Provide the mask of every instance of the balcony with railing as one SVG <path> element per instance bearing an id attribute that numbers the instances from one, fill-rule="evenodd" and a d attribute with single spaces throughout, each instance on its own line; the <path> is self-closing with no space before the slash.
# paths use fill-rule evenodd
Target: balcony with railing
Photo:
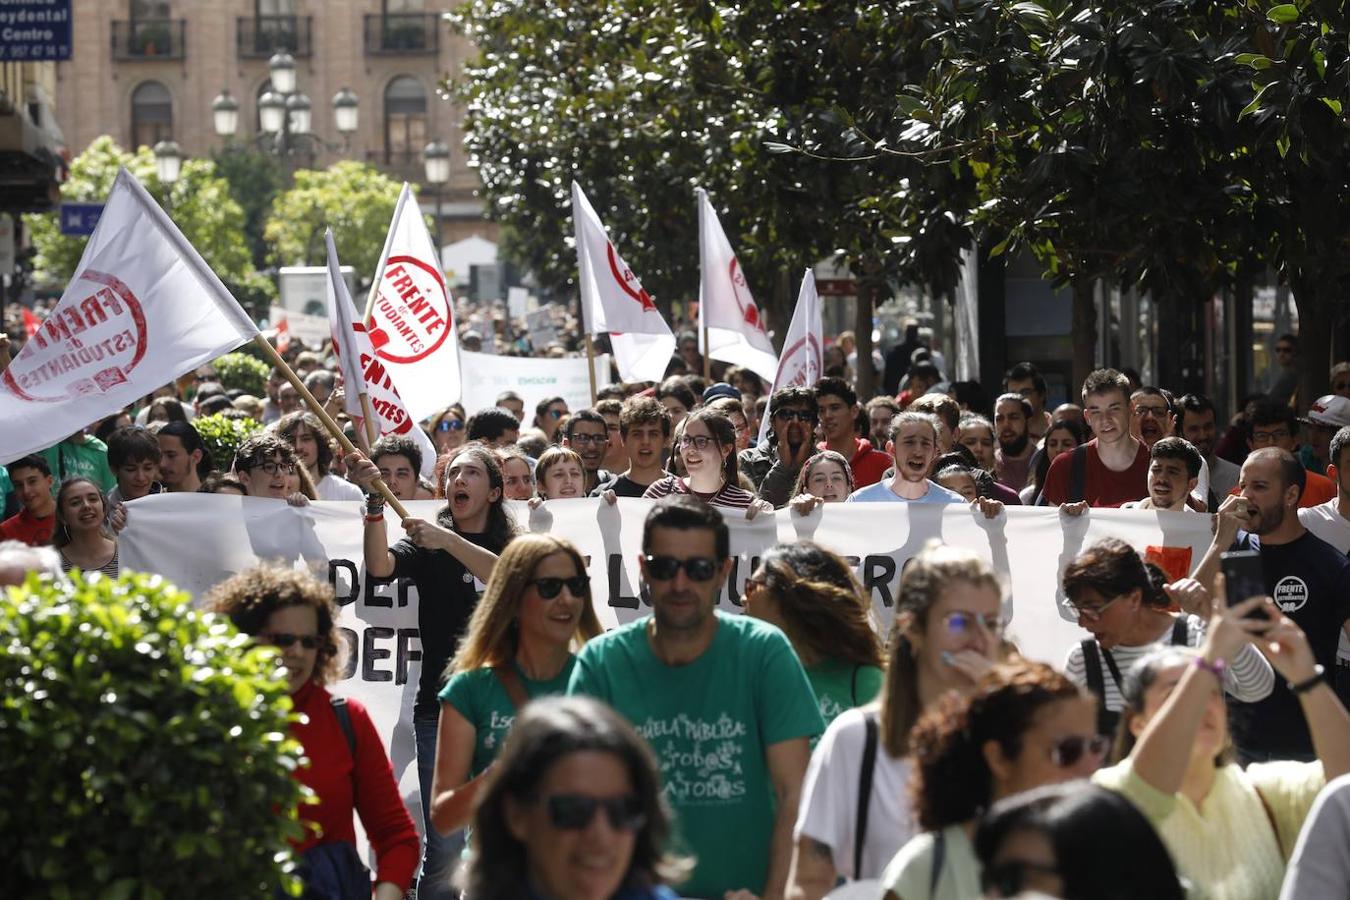
<path id="1" fill-rule="evenodd" d="M 186 19 L 137 19 L 133 20 L 113 20 L 111 35 L 113 59 L 119 61 L 174 61 L 184 59 L 186 54 Z"/>
<path id="2" fill-rule="evenodd" d="M 240 59 L 267 59 L 277 52 L 286 51 L 296 58 L 309 58 L 312 54 L 312 16 L 274 15 L 273 16 L 237 17 L 237 52 Z"/>
<path id="3" fill-rule="evenodd" d="M 387 14 L 369 14 L 364 17 L 365 52 L 369 55 L 382 55 L 437 54 L 439 50 L 439 13 L 391 13 Z"/>

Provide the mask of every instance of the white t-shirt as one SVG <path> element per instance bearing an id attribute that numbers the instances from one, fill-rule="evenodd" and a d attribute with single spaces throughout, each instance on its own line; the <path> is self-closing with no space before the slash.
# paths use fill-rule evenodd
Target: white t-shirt
<path id="1" fill-rule="evenodd" d="M 1309 531 L 1344 554 L 1350 552 L 1350 521 L 1340 514 L 1338 507 L 1338 498 L 1334 498 L 1322 504 L 1297 510 L 1299 522 Z M 1338 660 L 1342 666 L 1350 662 L 1350 640 L 1343 629 L 1339 639 Z"/>
<path id="2" fill-rule="evenodd" d="M 345 501 L 360 500 L 364 499 L 364 493 L 359 486 L 335 475 L 330 472 L 323 477 L 315 487 L 320 501 Z"/>
<path id="3" fill-rule="evenodd" d="M 894 855 L 917 832 L 908 798 L 908 783 L 911 766 L 907 759 L 894 759 L 887 753 L 880 735 L 874 768 L 861 872 L 854 873 L 855 833 L 858 793 L 865 740 L 864 710 L 854 709 L 843 712 L 829 725 L 813 753 L 804 780 L 798 816 L 794 828 L 794 842 L 805 836 L 831 847 L 836 872 L 850 878 L 878 878 Z"/>

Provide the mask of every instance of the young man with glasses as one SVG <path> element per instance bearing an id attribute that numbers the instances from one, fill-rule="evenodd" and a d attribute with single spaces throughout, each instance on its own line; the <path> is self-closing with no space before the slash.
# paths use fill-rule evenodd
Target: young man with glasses
<path id="1" fill-rule="evenodd" d="M 291 444 L 274 433 L 263 433 L 248 439 L 237 450 L 234 462 L 234 472 L 250 497 L 269 497 L 277 499 L 286 499 L 291 495 L 290 484 L 298 463 L 295 451 Z"/>
<path id="2" fill-rule="evenodd" d="M 1078 514 L 1088 507 L 1118 507 L 1125 502 L 1141 500 L 1147 495 L 1149 449 L 1131 431 L 1132 411 L 1128 378 L 1111 368 L 1093 371 L 1085 380 L 1082 391 L 1085 418 L 1096 437 L 1074 450 L 1062 454 L 1050 464 L 1042 494 L 1050 505 L 1064 506 L 1069 514 Z"/>
<path id="3" fill-rule="evenodd" d="M 1268 399 L 1251 402 L 1247 408 L 1249 427 L 1247 446 L 1250 451 L 1272 448 L 1283 450 L 1297 457 L 1298 447 L 1296 440 L 1299 429 L 1298 417 L 1291 406 Z M 1328 502 L 1336 497 L 1336 487 L 1330 479 L 1314 472 L 1305 471 L 1305 481 L 1299 504 L 1302 509 Z"/>
<path id="4" fill-rule="evenodd" d="M 562 445 L 576 452 L 581 457 L 584 476 L 583 495 L 589 495 L 601 482 L 613 477 L 601 467 L 609 448 L 609 435 L 608 424 L 598 412 L 590 408 L 580 410 L 571 416 L 566 424 Z"/>
<path id="5" fill-rule="evenodd" d="M 766 440 L 740 453 L 737 466 L 754 482 L 759 497 L 777 508 L 785 506 L 792 495 L 799 472 L 809 458 L 815 454 L 815 428 L 817 421 L 817 399 L 813 390 L 803 386 L 790 386 L 773 392 L 766 409 L 771 421 Z"/>
<path id="6" fill-rule="evenodd" d="M 645 520 L 639 568 L 653 614 L 588 642 L 579 655 L 568 693 L 594 695 L 625 715 L 650 743 L 660 762 L 667 796 L 679 820 L 680 841 L 698 861 L 693 874 L 679 888 L 682 895 L 721 898 L 728 892 L 745 891 L 757 896 L 780 897 L 784 895 L 792 847 L 792 829 L 809 754 L 808 740 L 823 731 L 823 723 L 805 672 L 782 632 L 752 617 L 727 615 L 715 608 L 731 567 L 728 529 L 719 512 L 691 497 L 679 496 L 658 501 Z"/>
<path id="7" fill-rule="evenodd" d="M 1150 448 L 1161 439 L 1173 434 L 1174 422 L 1171 398 L 1161 388 L 1145 386 L 1134 392 L 1130 397 L 1132 417 L 1131 424 L 1131 433 Z"/>

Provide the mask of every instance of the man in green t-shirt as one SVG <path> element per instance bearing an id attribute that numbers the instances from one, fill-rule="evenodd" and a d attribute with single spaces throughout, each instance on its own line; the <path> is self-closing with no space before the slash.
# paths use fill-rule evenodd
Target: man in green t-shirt
<path id="1" fill-rule="evenodd" d="M 724 615 L 714 608 L 731 567 L 728 528 L 717 511 L 691 496 L 674 496 L 655 504 L 645 521 L 640 568 L 654 614 L 588 642 L 578 657 L 568 693 L 596 695 L 628 718 L 651 745 L 661 765 L 665 795 L 677 816 L 677 851 L 696 857 L 696 868 L 688 881 L 678 887 L 681 896 L 721 899 L 727 891 L 744 890 L 765 898 L 783 897 L 792 849 L 792 827 L 809 755 L 808 740 L 824 728 L 810 684 L 786 637 L 775 627 L 750 617 Z"/>
<path id="2" fill-rule="evenodd" d="M 46 458 L 53 474 L 55 492 L 64 479 L 72 477 L 89 478 L 105 492 L 110 491 L 117 483 L 107 459 L 107 448 L 103 441 L 79 431 L 57 444 L 42 451 L 42 455 Z"/>

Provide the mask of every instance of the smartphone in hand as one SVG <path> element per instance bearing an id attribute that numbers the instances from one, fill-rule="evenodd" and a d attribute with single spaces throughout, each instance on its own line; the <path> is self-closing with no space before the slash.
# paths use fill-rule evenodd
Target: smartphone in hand
<path id="1" fill-rule="evenodd" d="M 1225 580 L 1227 602 L 1230 607 L 1257 596 L 1266 596 L 1268 592 L 1265 581 L 1264 568 L 1260 553 L 1256 551 L 1232 551 L 1221 554 L 1221 567 Z M 1247 618 L 1267 619 L 1265 612 L 1255 611 L 1247 614 Z"/>

